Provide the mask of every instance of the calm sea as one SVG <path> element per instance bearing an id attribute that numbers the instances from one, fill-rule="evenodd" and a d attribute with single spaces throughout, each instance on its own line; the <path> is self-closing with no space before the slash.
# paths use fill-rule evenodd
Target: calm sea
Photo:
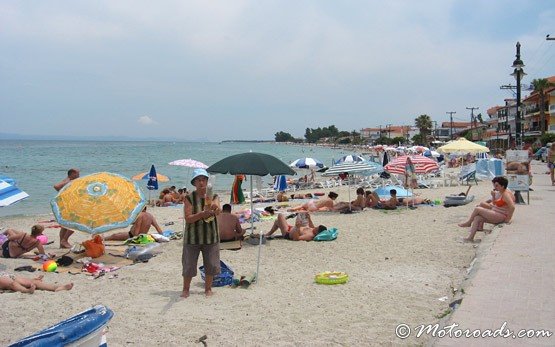
<path id="1" fill-rule="evenodd" d="M 117 173 L 130 178 L 139 173 L 149 171 L 151 163 L 156 166 L 157 172 L 171 177 L 171 181 L 165 185 L 186 186 L 190 189 L 190 182 L 191 169 L 167 165 L 173 160 L 191 158 L 210 165 L 230 155 L 252 151 L 271 154 L 288 164 L 297 158 L 310 157 L 319 159 L 329 166 L 333 160 L 350 153 L 337 149 L 269 143 L 227 143 L 153 142 L 113 142 L 0 140 L 0 173 L 16 179 L 18 187 L 28 193 L 30 197 L 16 204 L 0 209 L 0 216 L 47 214 L 51 212 L 49 202 L 56 194 L 53 185 L 67 176 L 67 169 L 74 167 L 80 169 L 82 176 L 97 172 L 105 171 Z M 215 191 L 229 192 L 233 179 L 232 175 L 217 175 L 214 183 Z M 140 181 L 139 184 L 148 196 L 146 181 Z M 266 188 L 272 179 L 268 176 L 263 178 L 263 184 Z"/>

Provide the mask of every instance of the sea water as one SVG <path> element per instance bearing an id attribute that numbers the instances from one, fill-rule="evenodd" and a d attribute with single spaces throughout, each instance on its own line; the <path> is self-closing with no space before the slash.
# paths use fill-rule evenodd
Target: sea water
<path id="1" fill-rule="evenodd" d="M 210 165 L 228 156 L 251 151 L 270 154 L 288 164 L 297 158 L 310 157 L 320 159 L 325 165 L 330 166 L 333 160 L 349 153 L 345 150 L 311 146 L 304 146 L 272 143 L 240 142 L 204 143 L 194 142 L 144 142 L 58 141 L 0 140 L 0 173 L 15 179 L 18 187 L 28 193 L 30 197 L 18 203 L 0 209 L 0 216 L 47 214 L 51 212 L 49 201 L 58 193 L 53 189 L 53 185 L 65 178 L 69 168 L 79 168 L 81 176 L 103 171 L 117 173 L 126 177 L 131 177 L 140 173 L 149 171 L 151 164 L 155 165 L 157 172 L 170 177 L 170 182 L 159 184 L 161 188 L 173 185 L 179 188 L 184 187 L 191 189 L 190 180 L 192 169 L 184 167 L 167 165 L 171 161 L 190 158 Z M 216 193 L 229 192 L 233 181 L 233 175 L 216 175 L 211 179 Z M 267 176 L 256 182 L 258 186 L 269 187 L 273 177 Z M 137 181 L 146 196 L 150 193 L 146 188 L 146 181 Z M 242 187 L 248 189 L 250 182 L 244 182 Z M 159 190 L 151 193 L 153 198 L 159 194 Z M 299 170 L 299 174 L 307 174 L 303 170 Z"/>

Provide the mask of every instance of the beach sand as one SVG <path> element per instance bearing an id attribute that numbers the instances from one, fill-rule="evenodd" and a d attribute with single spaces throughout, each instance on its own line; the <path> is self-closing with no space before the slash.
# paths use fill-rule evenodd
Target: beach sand
<path id="1" fill-rule="evenodd" d="M 115 312 L 107 336 L 109 345 L 195 345 L 201 336 L 206 335 L 208 345 L 359 345 L 426 344 L 428 337 L 400 339 L 395 336 L 395 327 L 403 322 L 411 327 L 437 322 L 446 310 L 453 296 L 453 288 L 459 288 L 476 253 L 476 245 L 460 242 L 468 231 L 456 225 L 467 217 L 477 202 L 488 197 L 492 184 L 485 180 L 469 192 L 476 197 L 475 202 L 460 207 L 420 206 L 414 210 L 404 208 L 394 211 L 369 210 L 352 214 L 324 213 L 313 215 L 314 223 L 339 228 L 339 238 L 331 242 L 296 242 L 279 239 L 269 241 L 262 249 L 259 283 L 252 285 L 247 289 L 224 287 L 214 289 L 216 295 L 207 299 L 203 294 L 203 283 L 199 275 L 193 279 L 190 298 L 182 301 L 179 297 L 182 288 L 181 265 L 181 241 L 173 241 L 163 246 L 163 253 L 147 262 L 125 267 L 115 272 L 118 276 L 112 279 L 108 274 L 97 279 L 80 274 L 45 273 L 45 282 L 75 282 L 74 290 L 66 292 L 36 292 L 32 295 L 16 293 L 0 293 L 0 319 L 4 328 L 0 330 L 0 345 L 6 345 L 97 304 L 108 306 Z M 240 251 L 221 251 L 221 259 L 233 269 L 236 275 L 248 275 L 256 270 L 257 247 L 245 243 Z M 182 227 L 182 208 L 150 208 L 161 225 L 171 221 L 175 224 L 161 228 L 179 231 Z M 343 285 L 319 285 L 314 283 L 314 275 L 327 270 L 348 272 L 350 281 Z M 1 220 L 0 226 L 27 231 L 39 220 L 52 219 L 52 215 Z M 466 191 L 466 185 L 432 189 L 417 189 L 416 193 L 433 200 Z M 0 264 L 8 271 L 33 261 L 0 259 Z M 48 228 L 46 234 L 57 243 L 46 246 L 47 250 L 57 249 L 58 229 Z M 88 239 L 85 233 L 77 232 L 70 239 L 71 243 Z M 255 223 L 257 230 L 268 231 L 272 221 Z M 334 188 L 341 194 L 338 200 L 347 201 L 347 187 Z M 24 271 L 25 276 L 35 275 Z M 352 200 L 355 189 L 351 188 Z"/>

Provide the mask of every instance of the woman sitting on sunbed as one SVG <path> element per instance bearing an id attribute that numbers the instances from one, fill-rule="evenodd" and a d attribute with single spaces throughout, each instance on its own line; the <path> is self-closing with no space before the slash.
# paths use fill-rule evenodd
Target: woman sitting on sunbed
<path id="1" fill-rule="evenodd" d="M 311 200 L 306 203 L 305 204 L 288 209 L 288 211 L 293 212 L 306 211 L 310 212 L 325 211 L 332 211 L 334 207 L 334 202 L 338 195 L 338 194 L 334 192 L 330 192 L 327 197 L 322 199 L 316 200 Z"/>
<path id="2" fill-rule="evenodd" d="M 507 189 L 508 181 L 505 177 L 495 177 L 492 181 L 495 190 L 500 194 L 499 197 L 494 199 L 489 205 L 481 204 L 475 208 L 467 221 L 463 223 L 457 224 L 461 227 L 471 227 L 469 236 L 463 240 L 466 242 L 473 242 L 475 234 L 485 222 L 493 224 L 497 224 L 510 221 L 515 209 L 515 198 L 512 192 Z"/>

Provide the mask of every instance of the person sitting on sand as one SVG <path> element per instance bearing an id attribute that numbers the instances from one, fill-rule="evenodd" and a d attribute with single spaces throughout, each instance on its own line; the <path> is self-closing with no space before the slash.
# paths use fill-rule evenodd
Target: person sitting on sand
<path id="1" fill-rule="evenodd" d="M 396 209 L 399 202 L 397 198 L 397 193 L 396 189 L 391 189 L 390 192 L 390 199 L 388 199 L 380 200 L 380 202 L 377 206 L 378 209 L 390 210 L 394 210 Z"/>
<path id="2" fill-rule="evenodd" d="M 24 254 L 36 248 L 39 254 L 45 254 L 44 248 L 37 237 L 41 235 L 45 228 L 41 225 L 34 225 L 31 230 L 31 236 L 24 232 L 17 231 L 13 229 L 8 229 L 2 233 L 7 236 L 7 240 L 2 245 L 2 258 L 19 258 Z"/>
<path id="3" fill-rule="evenodd" d="M 288 209 L 288 211 L 292 212 L 303 211 L 311 212 L 324 211 L 332 211 L 334 207 L 334 202 L 338 195 L 338 194 L 334 192 L 330 192 L 327 197 L 322 199 L 316 200 L 311 200 L 305 204 Z"/>
<path id="4" fill-rule="evenodd" d="M 315 226 L 311 218 L 310 213 L 306 212 L 300 212 L 297 216 L 294 226 L 288 224 L 284 214 L 279 214 L 277 219 L 274 223 L 269 232 L 264 235 L 269 238 L 276 230 L 280 229 L 283 237 L 285 239 L 296 241 L 310 241 L 321 232 L 327 229 L 324 225 Z"/>
<path id="5" fill-rule="evenodd" d="M 495 177 L 492 181 L 494 188 L 500 195 L 488 205 L 481 204 L 475 208 L 467 221 L 459 224 L 460 227 L 470 227 L 470 233 L 468 237 L 463 240 L 466 242 L 474 242 L 474 237 L 477 231 L 482 227 L 485 222 L 493 224 L 497 224 L 505 222 L 510 222 L 515 209 L 515 198 L 512 192 L 507 189 L 508 181 L 505 177 Z"/>
<path id="6" fill-rule="evenodd" d="M 165 207 L 174 205 L 177 202 L 170 190 L 168 187 L 161 192 L 160 199 L 157 201 L 156 206 Z"/>
<path id="7" fill-rule="evenodd" d="M 0 290 L 10 290 L 14 292 L 18 292 L 32 294 L 36 290 L 42 290 L 55 292 L 69 290 L 73 289 L 73 283 L 69 283 L 62 285 L 57 285 L 44 283 L 42 280 L 44 276 L 39 276 L 33 279 L 29 279 L 24 277 L 17 276 L 4 272 L 0 272 Z"/>
<path id="8" fill-rule="evenodd" d="M 334 207 L 333 210 L 342 212 L 347 210 L 354 211 L 359 211 L 363 210 L 366 205 L 366 202 L 364 194 L 364 189 L 362 188 L 358 188 L 356 192 L 357 194 L 357 198 L 349 203 L 350 202 L 337 202 Z"/>
<path id="9" fill-rule="evenodd" d="M 245 230 L 242 229 L 241 224 L 237 215 L 231 213 L 232 209 L 231 204 L 224 204 L 222 207 L 222 213 L 216 216 L 217 220 L 220 238 L 220 242 L 234 241 L 243 239 L 243 235 L 245 234 Z"/>
<path id="10" fill-rule="evenodd" d="M 368 191 L 365 192 L 365 197 L 366 207 L 373 208 L 377 206 L 379 204 L 380 200 L 378 195 L 374 192 L 368 190 Z"/>
<path id="11" fill-rule="evenodd" d="M 147 207 L 145 206 L 142 212 L 140 212 L 137 218 L 132 225 L 129 232 L 121 232 L 110 235 L 104 239 L 107 241 L 124 241 L 128 239 L 128 238 L 132 238 L 141 234 L 147 234 L 152 226 L 154 227 L 159 234 L 162 234 L 163 232 L 153 215 L 146 211 Z"/>

